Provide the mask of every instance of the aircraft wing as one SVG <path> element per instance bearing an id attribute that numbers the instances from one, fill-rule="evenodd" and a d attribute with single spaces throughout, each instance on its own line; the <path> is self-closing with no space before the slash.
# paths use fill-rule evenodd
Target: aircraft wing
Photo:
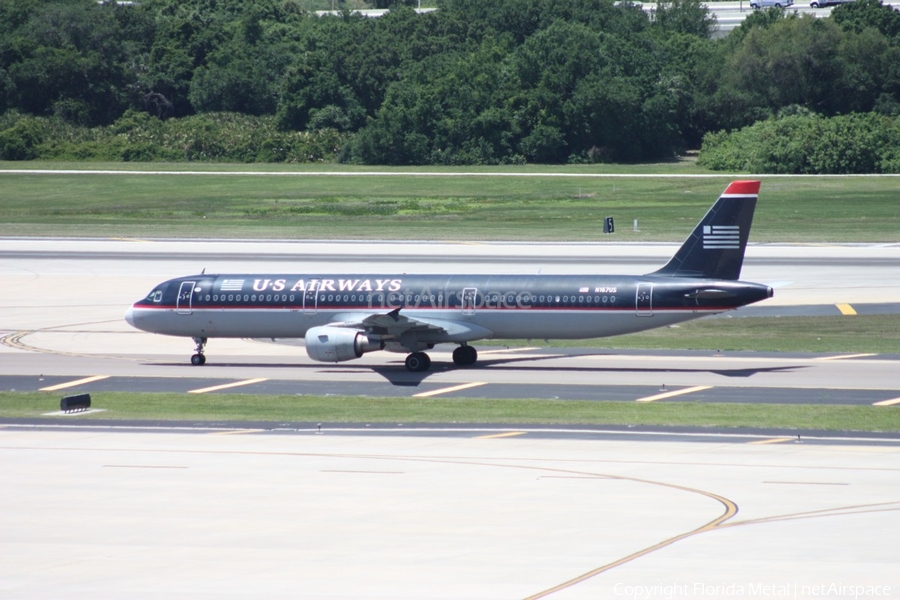
<path id="1" fill-rule="evenodd" d="M 400 314 L 399 308 L 386 313 L 367 314 L 363 313 L 348 313 L 335 315 L 335 320 L 331 322 L 330 326 L 358 329 L 366 332 L 371 338 L 391 340 L 414 336 L 422 340 L 435 343 L 446 342 L 462 342 L 493 337 L 493 332 L 487 328 L 469 322 L 427 317 L 409 317 Z"/>

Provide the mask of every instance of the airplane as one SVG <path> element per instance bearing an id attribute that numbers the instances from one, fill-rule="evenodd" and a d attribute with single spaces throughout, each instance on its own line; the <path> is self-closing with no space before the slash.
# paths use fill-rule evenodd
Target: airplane
<path id="1" fill-rule="evenodd" d="M 136 329 L 165 335 L 191 337 L 196 344 L 191 364 L 205 365 L 204 347 L 210 338 L 304 338 L 308 357 L 319 362 L 349 362 L 377 350 L 406 353 L 405 366 L 411 372 L 427 371 L 432 363 L 426 351 L 441 343 L 457 343 L 451 359 L 459 367 L 475 365 L 478 355 L 471 342 L 492 339 L 585 339 L 625 334 L 666 326 L 748 305 L 774 296 L 771 286 L 738 281 L 760 186 L 760 181 L 734 181 L 729 185 L 666 265 L 646 275 L 481 275 L 447 274 L 418 275 L 316 274 L 202 274 L 166 280 L 126 311 L 125 320 Z"/>

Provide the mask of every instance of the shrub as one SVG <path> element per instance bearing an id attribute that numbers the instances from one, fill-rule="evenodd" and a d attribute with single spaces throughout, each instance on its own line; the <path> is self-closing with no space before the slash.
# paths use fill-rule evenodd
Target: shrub
<path id="1" fill-rule="evenodd" d="M 349 136 L 328 127 L 312 132 L 282 132 L 277 130 L 274 117 L 258 117 L 227 113 L 211 113 L 164 121 L 141 112 L 129 111 L 109 127 L 90 128 L 72 125 L 57 117 L 25 117 L 18 115 L 6 115 L 0 118 L 0 160 L 31 160 L 35 159 L 154 162 L 165 161 L 271 162 L 303 162 L 332 161 Z"/>
<path id="2" fill-rule="evenodd" d="M 828 118 L 812 114 L 790 114 L 760 122 L 736 131 L 711 133 L 704 137 L 698 164 L 715 170 L 747 171 L 757 173 L 820 174 L 900 173 L 900 119 L 874 113 L 844 115 Z"/>

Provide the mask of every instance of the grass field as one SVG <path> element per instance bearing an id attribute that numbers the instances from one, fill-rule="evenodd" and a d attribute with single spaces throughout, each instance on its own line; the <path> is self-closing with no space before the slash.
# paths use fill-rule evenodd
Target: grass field
<path id="1" fill-rule="evenodd" d="M 587 166 L 454 169 L 339 168 L 343 173 L 375 172 L 384 174 L 368 176 L 326 176 L 307 173 L 338 171 L 336 165 L 164 165 L 0 163 L 0 236 L 200 237 L 310 239 L 539 240 L 641 242 L 646 241 L 681 241 L 733 177 L 705 173 L 689 161 L 627 167 Z M 900 177 L 764 177 L 751 242 L 900 242 Z M 179 171 L 191 170 L 216 173 L 207 175 L 12 174 L 8 169 L 43 168 Z M 611 237 L 601 234 L 603 217 L 615 216 L 618 230 Z M 229 175 L 222 172 L 248 171 L 271 173 L 278 171 L 296 175 Z M 499 174 L 504 176 L 471 176 L 462 172 Z M 613 178 L 594 177 L 602 173 L 618 175 Z M 680 177 L 646 178 L 648 174 Z"/>
<path id="2" fill-rule="evenodd" d="M 590 340 L 538 342 L 542 347 L 569 347 L 575 345 L 581 347 L 642 349 L 671 349 L 778 352 L 837 353 L 869 353 L 900 354 L 900 315 L 858 315 L 846 317 L 842 316 L 771 318 L 758 317 L 744 318 L 707 318 L 688 322 L 675 326 L 610 338 L 602 338 Z M 492 340 L 492 344 L 507 346 L 520 346 L 531 345 L 522 340 Z"/>
<path id="3" fill-rule="evenodd" d="M 653 403 L 519 399 L 515 400 L 387 398 L 328 396 L 265 396 L 234 394 L 205 395 L 106 393 L 92 394 L 92 407 L 106 410 L 84 416 L 93 419 L 133 419 L 149 421 L 232 421 L 338 423 L 423 423 L 667 425 L 675 426 L 865 431 L 900 431 L 900 410 L 871 406 L 728 404 L 673 402 Z M 6 393 L 0 393 L 0 417 L 36 417 L 59 410 L 59 396 L 46 393 Z"/>

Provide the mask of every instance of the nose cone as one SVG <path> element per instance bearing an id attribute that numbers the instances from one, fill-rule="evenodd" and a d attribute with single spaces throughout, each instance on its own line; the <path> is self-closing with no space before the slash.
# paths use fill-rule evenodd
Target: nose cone
<path id="1" fill-rule="evenodd" d="M 133 307 L 129 307 L 126 311 L 124 317 L 127 323 L 131 326 L 137 328 L 135 324 L 134 315 L 134 311 Z"/>

